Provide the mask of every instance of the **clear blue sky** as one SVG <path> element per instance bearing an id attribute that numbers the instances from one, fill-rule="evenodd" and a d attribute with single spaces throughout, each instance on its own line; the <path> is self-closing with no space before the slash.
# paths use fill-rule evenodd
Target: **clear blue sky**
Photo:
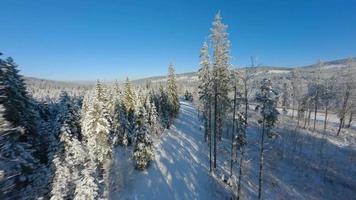
<path id="1" fill-rule="evenodd" d="M 356 56 L 356 1 L 334 0 L 294 0 L 266 1 L 248 0 L 241 1 L 207 0 L 196 1 L 170 0 L 153 1 L 133 0 L 122 1 L 60 0 L 0 0 L 0 51 L 16 60 L 23 75 L 58 80 L 93 80 L 98 78 L 107 80 L 122 79 L 128 75 L 131 79 L 166 74 L 168 63 L 173 62 L 178 73 L 194 71 L 198 69 L 199 51 L 203 41 L 207 38 L 215 14 L 220 8 L 224 23 L 228 24 L 232 48 L 233 64 L 241 66 L 248 65 L 250 56 L 258 56 L 258 62 L 265 65 L 288 66 L 298 66 L 314 63 L 317 59 L 328 60 Z"/>

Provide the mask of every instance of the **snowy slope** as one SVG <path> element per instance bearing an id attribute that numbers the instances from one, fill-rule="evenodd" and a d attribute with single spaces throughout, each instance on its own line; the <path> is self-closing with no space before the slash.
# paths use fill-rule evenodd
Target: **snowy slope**
<path id="1" fill-rule="evenodd" d="M 165 131 L 160 139 L 156 141 L 155 148 L 155 159 L 147 171 L 141 172 L 134 170 L 130 151 L 120 148 L 116 149 L 115 159 L 112 167 L 110 199 L 202 199 L 206 200 L 213 199 L 227 199 L 231 196 L 228 190 L 219 184 L 209 175 L 208 160 L 207 152 L 208 152 L 207 146 L 203 141 L 203 130 L 201 122 L 198 119 L 197 112 L 193 106 L 187 102 L 181 102 L 181 108 L 180 113 L 174 124 L 170 129 Z"/>

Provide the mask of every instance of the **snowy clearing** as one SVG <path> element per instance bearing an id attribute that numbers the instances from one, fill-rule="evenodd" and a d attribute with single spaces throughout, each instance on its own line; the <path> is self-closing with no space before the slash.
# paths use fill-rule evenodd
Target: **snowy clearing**
<path id="1" fill-rule="evenodd" d="M 160 139 L 155 141 L 155 159 L 151 164 L 147 171 L 140 172 L 133 169 L 133 162 L 128 149 L 123 149 L 121 146 L 116 149 L 114 161 L 112 169 L 110 192 L 110 199 L 208 199 L 227 199 L 231 196 L 229 190 L 215 181 L 209 174 L 209 159 L 207 154 L 208 150 L 206 143 L 203 142 L 203 130 L 201 122 L 199 121 L 196 109 L 189 102 L 181 102 L 181 107 L 179 115 L 174 124 L 170 129 L 165 131 Z"/>

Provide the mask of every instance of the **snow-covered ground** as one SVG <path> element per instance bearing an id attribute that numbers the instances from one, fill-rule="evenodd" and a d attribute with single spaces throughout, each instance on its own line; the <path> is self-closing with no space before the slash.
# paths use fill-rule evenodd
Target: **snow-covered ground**
<path id="1" fill-rule="evenodd" d="M 296 129 L 296 120 L 281 114 L 278 122 L 274 131 L 279 135 L 277 139 L 266 139 L 265 143 L 266 149 L 265 154 L 265 165 L 262 194 L 263 198 L 271 200 L 278 199 L 328 199 L 332 200 L 345 199 L 355 199 L 356 193 L 356 164 L 355 160 L 356 156 L 356 131 L 352 128 L 342 130 L 339 136 L 336 136 L 337 127 L 330 123 L 326 132 L 323 132 L 323 122 L 318 120 L 315 132 L 310 129 Z M 251 109 L 249 115 L 249 127 L 247 131 L 247 141 L 245 174 L 242 183 L 242 199 L 257 199 L 260 140 L 261 131 L 256 121 L 259 117 L 258 113 Z M 227 175 L 230 165 L 228 161 L 230 157 L 230 141 L 228 136 L 219 144 L 220 168 Z M 234 168 L 234 174 L 238 174 L 237 162 Z"/>
<path id="2" fill-rule="evenodd" d="M 209 173 L 209 164 L 207 144 L 203 141 L 203 130 L 202 125 L 198 118 L 197 112 L 191 103 L 185 102 L 181 102 L 181 106 L 180 113 L 174 124 L 170 129 L 165 131 L 161 137 L 155 141 L 155 158 L 147 171 L 141 172 L 134 169 L 131 156 L 132 154 L 129 149 L 125 149 L 118 147 L 115 151 L 110 180 L 110 199 L 186 199 L 190 200 L 195 199 L 213 200 L 228 199 L 231 197 L 229 190 L 217 182 Z"/>
<path id="3" fill-rule="evenodd" d="M 221 175 L 228 176 L 230 164 L 230 137 L 228 133 L 218 145 L 218 167 L 213 177 L 209 173 L 208 145 L 203 141 L 203 130 L 202 123 L 198 119 L 197 112 L 193 105 L 187 102 L 182 102 L 180 113 L 173 126 L 164 132 L 160 138 L 155 139 L 155 158 L 148 170 L 141 172 L 134 169 L 132 161 L 132 149 L 119 147 L 115 151 L 110 179 L 110 199 L 223 199 L 230 199 L 232 190 L 236 192 L 236 188 L 231 188 L 219 180 Z M 318 121 L 316 131 L 305 129 L 296 129 L 296 121 L 285 115 L 281 114 L 275 130 L 279 136 L 276 140 L 266 139 L 265 164 L 263 187 L 263 199 L 328 199 L 332 200 L 343 199 L 353 199 L 356 194 L 356 138 L 356 133 L 354 129 L 343 129 L 339 137 L 335 135 L 336 128 L 331 122 L 326 133 L 323 132 L 323 121 Z M 247 131 L 248 143 L 246 151 L 246 158 L 244 174 L 242 181 L 242 199 L 257 199 L 260 131 L 256 121 L 259 117 L 257 112 L 252 109 L 249 114 L 249 127 Z M 238 173 L 238 163 L 234 163 L 234 178 Z"/>

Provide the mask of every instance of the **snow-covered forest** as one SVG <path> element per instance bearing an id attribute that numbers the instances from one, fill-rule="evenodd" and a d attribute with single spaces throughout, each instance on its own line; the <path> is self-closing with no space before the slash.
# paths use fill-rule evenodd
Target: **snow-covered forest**
<path id="1" fill-rule="evenodd" d="M 193 73 L 176 74 L 174 64 L 169 64 L 166 76 L 136 80 L 100 81 L 84 83 L 54 81 L 23 77 L 14 59 L 1 54 L 0 61 L 0 199 L 49 199 L 53 200 L 68 199 L 85 200 L 98 199 L 282 199 L 354 199 L 356 195 L 356 126 L 354 121 L 356 113 L 356 61 L 352 58 L 330 62 L 319 61 L 307 67 L 283 68 L 265 67 L 252 56 L 250 66 L 235 66 L 231 64 L 230 43 L 227 26 L 218 11 L 212 23 L 210 32 L 196 56 L 200 58 L 199 70 Z"/>

